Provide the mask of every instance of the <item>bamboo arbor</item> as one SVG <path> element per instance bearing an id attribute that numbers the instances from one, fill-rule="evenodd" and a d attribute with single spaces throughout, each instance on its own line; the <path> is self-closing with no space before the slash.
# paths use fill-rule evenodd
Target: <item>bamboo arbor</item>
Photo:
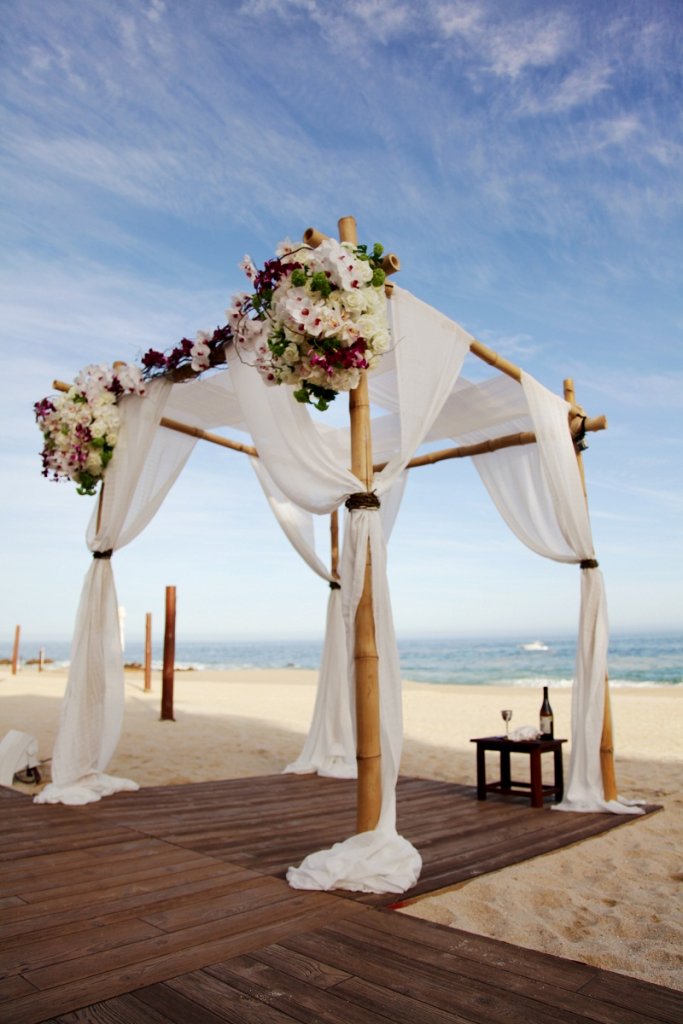
<path id="1" fill-rule="evenodd" d="M 368 544 L 362 595 L 355 615 L 354 659 L 358 776 L 357 799 L 357 832 L 373 830 L 378 822 L 381 804 L 381 771 L 379 671 L 372 598 L 372 563 Z M 372 493 L 373 474 L 386 464 L 373 464 L 370 405 L 367 372 L 361 370 L 359 384 L 349 395 L 350 451 L 351 469 L 362 489 L 346 503 L 353 510 L 355 499 L 361 499 L 354 507 L 377 507 L 379 503 Z M 474 456 L 502 449 L 536 443 L 534 432 L 522 432 L 492 439 L 476 444 L 459 446 L 416 456 L 407 463 L 407 468 L 415 468 L 447 460 Z M 572 382 L 567 379 L 564 383 L 564 398 L 569 403 L 568 428 L 574 441 L 585 495 L 585 483 L 579 444 L 586 433 L 607 429 L 605 416 L 590 417 L 576 404 Z M 617 790 L 614 767 L 611 717 L 608 686 L 606 678 L 603 727 L 600 756 L 605 800 L 616 799 Z M 161 418 L 160 426 L 257 458 L 257 448 L 173 419 Z M 475 339 L 469 349 L 475 356 L 519 383 L 522 378 L 522 369 Z M 356 219 L 346 216 L 338 221 L 339 241 L 357 245 Z M 334 511 L 331 521 L 332 575 L 336 578 L 338 563 L 338 520 Z M 327 236 L 313 228 L 308 228 L 302 238 L 311 247 L 317 247 Z M 389 253 L 383 260 L 384 273 L 391 274 L 401 269 L 398 257 Z M 174 382 L 196 375 L 186 367 L 169 375 Z M 59 391 L 67 391 L 69 386 L 56 380 L 53 386 Z M 218 366 L 223 360 L 220 355 L 211 361 Z M 385 289 L 389 295 L 393 287 L 388 281 Z"/>

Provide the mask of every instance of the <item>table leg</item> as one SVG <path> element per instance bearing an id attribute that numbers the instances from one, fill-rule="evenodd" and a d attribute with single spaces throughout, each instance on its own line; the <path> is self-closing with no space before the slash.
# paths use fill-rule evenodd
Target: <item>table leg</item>
<path id="1" fill-rule="evenodd" d="M 541 753 L 540 749 L 530 750 L 531 793 L 531 803 L 532 807 L 537 808 L 543 807 L 542 769 L 541 762 Z"/>
<path id="2" fill-rule="evenodd" d="M 500 751 L 501 792 L 510 792 L 511 786 L 510 752 L 507 748 Z"/>
<path id="3" fill-rule="evenodd" d="M 563 767 L 562 749 L 559 747 L 554 752 L 555 787 L 557 791 L 556 796 L 556 802 L 561 802 L 564 794 Z"/>
<path id="4" fill-rule="evenodd" d="M 477 744 L 477 752 L 476 756 L 477 762 L 477 800 L 485 800 L 487 795 L 486 786 L 486 772 L 485 751 L 482 745 Z"/>

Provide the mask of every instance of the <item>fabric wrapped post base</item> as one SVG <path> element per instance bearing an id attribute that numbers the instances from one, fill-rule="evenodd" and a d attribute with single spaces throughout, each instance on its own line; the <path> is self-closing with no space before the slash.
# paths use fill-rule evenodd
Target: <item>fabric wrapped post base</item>
<path id="1" fill-rule="evenodd" d="M 308 855 L 298 868 L 290 867 L 287 872 L 287 880 L 293 888 L 326 891 L 334 889 L 373 893 L 403 893 L 415 885 L 421 872 L 422 862 L 420 855 L 410 842 L 396 833 L 388 832 L 379 827 L 372 831 L 358 834 L 325 850 Z"/>
<path id="2" fill-rule="evenodd" d="M 51 803 L 58 803 L 75 806 L 95 802 L 116 792 L 135 791 L 139 790 L 139 785 L 131 780 L 102 773 L 93 773 L 83 777 L 74 783 L 66 785 L 50 784 L 34 798 L 34 803 L 44 804 Z"/>

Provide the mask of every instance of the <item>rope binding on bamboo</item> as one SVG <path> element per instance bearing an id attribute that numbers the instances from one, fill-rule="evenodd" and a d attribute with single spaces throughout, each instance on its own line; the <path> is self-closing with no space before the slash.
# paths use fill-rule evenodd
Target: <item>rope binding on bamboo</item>
<path id="1" fill-rule="evenodd" d="M 345 503 L 345 507 L 351 511 L 359 509 L 380 509 L 380 501 L 375 492 L 372 492 L 357 492 L 349 495 Z"/>

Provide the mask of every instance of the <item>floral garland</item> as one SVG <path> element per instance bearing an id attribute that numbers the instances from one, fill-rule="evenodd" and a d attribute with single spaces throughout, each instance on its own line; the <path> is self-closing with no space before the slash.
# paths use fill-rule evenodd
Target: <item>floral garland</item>
<path id="1" fill-rule="evenodd" d="M 267 385 L 289 384 L 295 387 L 294 396 L 297 401 L 311 404 L 324 411 L 340 391 L 347 391 L 357 387 L 362 369 L 372 369 L 389 346 L 390 339 L 383 288 L 386 276 L 380 262 L 384 247 L 377 243 L 369 254 L 367 248 L 326 238 L 317 248 L 282 242 L 275 256 L 258 271 L 247 255 L 241 265 L 255 290 L 234 297 L 227 319 L 240 354 L 246 351 L 255 353 L 255 365 Z"/>
<path id="2" fill-rule="evenodd" d="M 327 238 L 316 248 L 284 242 L 259 271 L 247 255 L 241 265 L 253 286 L 253 292 L 236 295 L 227 314 L 229 323 L 210 332 L 199 331 L 194 342 L 184 337 L 168 354 L 150 348 L 141 358 L 142 368 L 132 364 L 92 365 L 81 370 L 66 394 L 34 404 L 35 417 L 45 442 L 41 454 L 44 477 L 76 481 L 78 494 L 93 496 L 116 447 L 120 419 L 116 401 L 125 394 L 145 396 L 145 381 L 187 368 L 195 376 L 223 361 L 226 344 L 236 342 L 238 354 L 254 353 L 254 365 L 267 385 L 292 384 L 295 399 L 324 411 L 339 393 L 357 387 L 362 369 L 372 369 L 391 343 L 383 292 L 385 273 L 380 264 L 383 248 L 377 243 L 370 254 L 364 244 L 356 247 Z"/>
<path id="3" fill-rule="evenodd" d="M 94 495 L 96 486 L 110 461 L 117 441 L 120 418 L 116 403 L 119 397 L 128 394 L 145 395 L 145 389 L 140 369 L 135 365 L 119 364 L 113 369 L 104 366 L 90 365 L 80 372 L 67 392 L 53 399 L 44 398 L 34 406 L 36 420 L 44 438 L 44 446 L 42 452 L 43 475 L 54 480 L 69 479 L 76 481 L 78 494 Z"/>

